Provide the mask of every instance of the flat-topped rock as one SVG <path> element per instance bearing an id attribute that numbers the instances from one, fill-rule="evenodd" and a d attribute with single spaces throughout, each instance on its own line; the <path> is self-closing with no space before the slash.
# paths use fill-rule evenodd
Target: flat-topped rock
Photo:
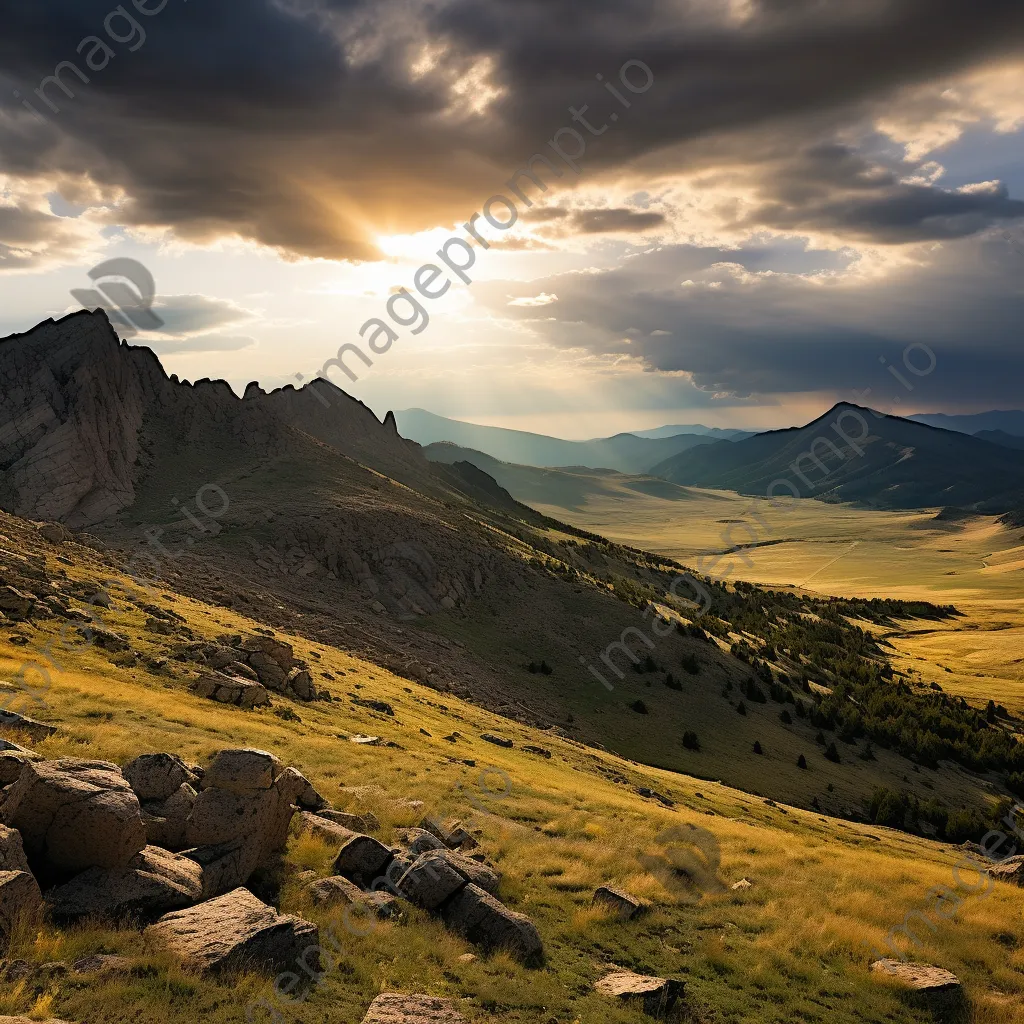
<path id="1" fill-rule="evenodd" d="M 329 844 L 334 844 L 339 849 L 351 840 L 357 836 L 356 832 L 342 825 L 314 813 L 304 811 L 299 814 L 299 833 L 311 835 Z"/>
<path id="2" fill-rule="evenodd" d="M 144 935 L 147 940 L 171 950 L 187 965 L 204 972 L 218 972 L 228 970 L 257 970 L 274 973 L 304 964 L 314 974 L 320 970 L 318 955 L 319 931 L 315 924 L 290 915 L 282 915 L 242 888 L 189 909 L 168 914 L 146 930 Z"/>
<path id="3" fill-rule="evenodd" d="M 674 1007 L 684 990 L 685 984 L 681 981 L 651 976 L 643 976 L 630 971 L 616 971 L 595 982 L 594 988 L 599 994 L 626 1002 L 636 1002 L 641 1004 L 645 1013 L 651 1016 L 658 1017 L 667 1015 Z"/>
<path id="4" fill-rule="evenodd" d="M 465 1018 L 455 1010 L 450 1001 L 431 996 L 417 995 L 382 994 L 374 1000 L 363 1020 L 363 1024 L 466 1024 Z"/>
<path id="5" fill-rule="evenodd" d="M 124 776 L 141 801 L 161 801 L 169 799 L 184 783 L 195 787 L 198 783 L 198 776 L 180 757 L 167 753 L 153 753 L 138 756 L 124 766 L 122 770 Z"/>
<path id="6" fill-rule="evenodd" d="M 334 862 L 334 871 L 364 888 L 370 888 L 383 874 L 393 857 L 393 852 L 377 840 L 368 836 L 356 835 L 343 846 Z"/>
<path id="7" fill-rule="evenodd" d="M 380 830 L 381 826 L 376 816 L 371 812 L 366 812 L 362 814 L 355 814 L 327 809 L 314 812 L 319 816 L 344 827 L 355 833 L 364 834 L 371 834 Z"/>
<path id="8" fill-rule="evenodd" d="M 883 959 L 872 963 L 871 968 L 873 973 L 886 975 L 892 977 L 904 987 L 920 993 L 944 993 L 960 990 L 960 981 L 954 974 L 936 966 L 912 962 L 905 962 L 893 959 Z"/>
<path id="9" fill-rule="evenodd" d="M 1019 887 L 1024 886 L 1024 856 L 1015 856 L 1006 859 L 988 869 L 988 874 L 993 878 Z"/>
<path id="10" fill-rule="evenodd" d="M 357 908 L 380 919 L 390 919 L 401 915 L 401 902 L 396 897 L 385 892 L 366 892 L 347 879 L 341 876 L 333 876 L 312 881 L 306 889 L 315 904 L 325 907 L 346 906 Z"/>

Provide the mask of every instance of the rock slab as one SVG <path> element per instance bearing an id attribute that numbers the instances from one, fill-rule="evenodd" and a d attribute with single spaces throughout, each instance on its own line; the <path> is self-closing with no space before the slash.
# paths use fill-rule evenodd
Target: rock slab
<path id="1" fill-rule="evenodd" d="M 464 1017 L 456 1011 L 450 1001 L 430 996 L 420 995 L 383 994 L 374 1000 L 363 1020 L 363 1024 L 466 1024 Z"/>

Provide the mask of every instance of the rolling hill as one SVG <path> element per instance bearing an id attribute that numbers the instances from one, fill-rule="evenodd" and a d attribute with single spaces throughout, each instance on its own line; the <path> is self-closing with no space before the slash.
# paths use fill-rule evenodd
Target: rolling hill
<path id="1" fill-rule="evenodd" d="M 1024 411 L 1018 410 L 994 411 L 981 413 L 956 415 L 946 414 L 915 414 L 907 418 L 914 421 L 941 428 L 974 435 L 983 431 L 1002 431 L 1014 436 L 1024 436 Z"/>
<path id="2" fill-rule="evenodd" d="M 769 432 L 737 442 L 721 442 L 679 454 L 652 468 L 650 472 L 680 485 L 724 489 L 764 497 L 774 485 L 772 497 L 815 497 L 832 501 L 848 501 L 892 509 L 933 507 L 953 505 L 1000 513 L 1019 506 L 1024 495 L 1024 454 L 977 438 L 843 403 L 804 427 Z"/>
<path id="3" fill-rule="evenodd" d="M 543 435 L 452 420 L 418 409 L 395 413 L 400 435 L 423 445 L 446 442 L 484 453 L 503 462 L 535 467 L 585 467 L 597 469 L 611 469 L 626 473 L 640 474 L 648 472 L 654 465 L 684 450 L 713 442 L 717 437 L 701 434 L 683 434 L 669 437 L 649 438 L 626 433 L 607 438 L 588 441 L 568 441 Z"/>

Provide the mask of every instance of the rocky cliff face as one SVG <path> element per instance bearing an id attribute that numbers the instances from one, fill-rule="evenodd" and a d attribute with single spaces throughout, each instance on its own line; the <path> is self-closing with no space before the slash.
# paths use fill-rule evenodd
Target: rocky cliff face
<path id="1" fill-rule="evenodd" d="M 398 437 L 393 418 L 381 425 L 369 409 L 325 381 L 316 382 L 316 392 L 287 388 L 269 395 L 253 384 L 240 400 L 223 381 L 204 380 L 191 384 L 167 376 L 153 352 L 120 342 L 103 311 L 80 312 L 0 341 L 0 507 L 26 518 L 62 521 L 75 529 L 100 524 L 132 505 L 146 473 L 160 471 L 153 463 L 153 453 L 173 448 L 180 456 L 192 447 L 235 445 L 256 459 L 285 455 L 299 441 L 297 431 L 385 472 L 428 475 L 427 464 L 417 446 Z"/>

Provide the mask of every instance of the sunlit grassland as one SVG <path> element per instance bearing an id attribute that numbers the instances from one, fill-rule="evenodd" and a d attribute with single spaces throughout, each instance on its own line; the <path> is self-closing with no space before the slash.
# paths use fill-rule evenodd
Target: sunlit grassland
<path id="1" fill-rule="evenodd" d="M 65 652 L 39 716 L 61 724 L 61 733 L 36 747 L 43 753 L 124 761 L 144 751 L 167 750 L 201 762 L 221 747 L 246 745 L 267 749 L 300 768 L 337 807 L 374 810 L 385 824 L 384 837 L 424 815 L 401 801 L 423 799 L 426 811 L 461 817 L 482 830 L 484 849 L 504 875 L 503 897 L 538 923 L 549 957 L 544 969 L 527 971 L 501 955 L 466 964 L 458 958 L 473 949 L 419 912 L 361 938 L 348 933 L 338 919 L 309 909 L 286 868 L 281 906 L 314 917 L 341 942 L 342 953 L 318 990 L 291 1007 L 276 1003 L 269 981 L 252 977 L 215 981 L 191 975 L 160 951 L 142 947 L 137 932 L 89 928 L 24 936 L 14 953 L 41 964 L 98 951 L 125 953 L 137 963 L 131 976 L 111 979 L 61 977 L 40 986 L 4 986 L 0 1013 L 27 1013 L 93 1023 L 244 1020 L 248 1001 L 268 997 L 287 1020 L 357 1024 L 373 996 L 383 990 L 424 991 L 451 996 L 472 1022 L 639 1024 L 643 1016 L 590 994 L 590 986 L 610 964 L 687 979 L 691 1018 L 711 1022 L 912 1022 L 921 1016 L 866 973 L 871 951 L 909 913 L 931 907 L 934 887 L 953 887 L 957 851 L 911 836 L 776 805 L 718 784 L 639 765 L 497 717 L 459 700 L 392 675 L 334 649 L 289 637 L 340 701 L 292 706 L 302 721 L 285 721 L 268 709 L 246 713 L 192 697 L 183 678 L 112 666 L 102 651 L 80 644 Z M 965 982 L 979 1024 L 1006 1024 L 1017 1019 L 1024 994 L 1024 931 L 1021 890 L 1001 885 L 987 898 L 973 897 L 934 932 L 918 927 L 919 957 L 955 971 Z M 720 850 L 716 884 L 705 894 L 654 865 L 666 855 L 665 829 L 708 829 Z M 611 881 L 650 898 L 656 909 L 636 922 L 623 923 L 591 909 L 593 889 Z M 200 635 L 252 630 L 256 624 L 229 611 L 179 599 L 172 605 Z M 167 641 L 144 633 L 141 613 L 126 608 L 115 592 L 115 608 L 103 613 L 105 624 L 127 634 L 144 653 L 163 653 Z M 327 867 L 332 851 L 296 837 L 287 856 L 290 869 Z M 0 640 L 0 678 L 12 679 L 32 648 L 13 647 L 6 632 Z M 354 706 L 346 698 L 358 688 L 359 695 L 389 701 L 395 718 Z M 379 735 L 398 747 L 360 747 L 346 739 L 352 733 Z M 672 810 L 635 793 L 644 784 L 676 801 Z M 51 624 L 18 628 L 37 644 L 57 630 Z M 506 751 L 479 739 L 485 731 L 510 737 L 517 747 Z M 554 754 L 549 761 L 522 751 L 523 743 L 539 744 Z M 754 887 L 735 893 L 728 886 L 746 876 Z M 359 786 L 379 786 L 379 792 L 352 793 Z"/>

